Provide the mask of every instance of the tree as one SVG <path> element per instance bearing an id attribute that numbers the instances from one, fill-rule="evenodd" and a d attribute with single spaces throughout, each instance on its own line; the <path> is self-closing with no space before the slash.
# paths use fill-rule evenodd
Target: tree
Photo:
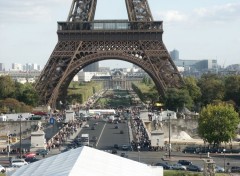
<path id="1" fill-rule="evenodd" d="M 237 106 L 239 107 L 240 105 L 240 76 L 238 75 L 234 75 L 227 77 L 225 80 L 225 100 L 230 100 L 234 101 Z"/>
<path id="2" fill-rule="evenodd" d="M 204 106 L 205 105 L 212 103 L 215 100 L 223 100 L 225 92 L 225 88 L 223 80 L 221 80 L 218 76 L 211 74 L 206 74 L 205 76 L 204 74 L 198 82 L 198 86 L 200 87 L 202 94 L 201 100 Z"/>
<path id="3" fill-rule="evenodd" d="M 15 83 L 14 82 L 10 76 L 0 76 L 0 99 L 10 98 L 14 98 L 15 87 Z"/>
<path id="4" fill-rule="evenodd" d="M 226 104 L 220 103 L 222 104 L 214 105 L 210 104 L 205 107 L 201 110 L 199 119 L 198 128 L 198 132 L 200 137 L 205 141 L 211 144 L 213 144 L 214 147 L 219 145 L 220 143 L 224 142 L 228 142 L 236 136 L 236 133 L 237 127 L 240 121 L 239 116 L 239 115 L 234 109 L 232 105 Z"/>
<path id="5" fill-rule="evenodd" d="M 181 109 L 185 107 L 191 109 L 193 105 L 193 101 L 190 96 L 187 90 L 182 89 L 178 89 L 173 88 L 169 89 L 168 89 L 166 93 L 165 105 L 167 109 L 176 111 L 177 109 Z"/>

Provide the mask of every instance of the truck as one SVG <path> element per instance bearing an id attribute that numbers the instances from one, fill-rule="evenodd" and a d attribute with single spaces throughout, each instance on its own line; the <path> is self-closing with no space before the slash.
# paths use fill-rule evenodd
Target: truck
<path id="1" fill-rule="evenodd" d="M 75 112 L 71 110 L 69 110 L 65 112 L 65 117 L 64 122 L 67 123 L 74 120 L 75 116 Z"/>

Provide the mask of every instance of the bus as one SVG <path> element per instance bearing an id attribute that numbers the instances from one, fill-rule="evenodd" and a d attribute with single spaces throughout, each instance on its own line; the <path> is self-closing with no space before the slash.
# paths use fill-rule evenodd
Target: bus
<path id="1" fill-rule="evenodd" d="M 83 146 L 89 146 L 89 134 L 82 134 L 80 139 L 82 147 Z"/>

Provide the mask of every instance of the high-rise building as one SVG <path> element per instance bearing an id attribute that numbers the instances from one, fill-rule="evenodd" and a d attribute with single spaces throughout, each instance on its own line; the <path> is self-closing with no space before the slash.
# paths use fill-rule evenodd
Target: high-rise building
<path id="1" fill-rule="evenodd" d="M 170 55 L 173 60 L 179 60 L 179 51 L 175 49 L 172 51 L 170 51 Z"/>
<path id="2" fill-rule="evenodd" d="M 0 71 L 5 71 L 5 65 L 2 63 L 0 63 Z"/>
<path id="3" fill-rule="evenodd" d="M 12 70 L 14 70 L 19 71 L 23 69 L 22 66 L 22 64 L 14 63 L 12 63 Z"/>
<path id="4" fill-rule="evenodd" d="M 98 72 L 99 70 L 99 62 L 95 62 L 83 68 L 83 72 Z"/>

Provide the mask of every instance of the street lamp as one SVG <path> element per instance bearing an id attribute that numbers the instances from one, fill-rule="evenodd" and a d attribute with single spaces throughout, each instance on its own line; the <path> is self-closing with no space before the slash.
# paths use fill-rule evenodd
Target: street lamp
<path id="1" fill-rule="evenodd" d="M 138 151 L 138 162 L 140 162 L 140 148 L 142 148 L 138 145 L 137 147 Z"/>
<path id="2" fill-rule="evenodd" d="M 225 153 L 226 149 L 224 147 L 223 151 L 224 155 L 224 173 L 225 171 Z"/>
<path id="3" fill-rule="evenodd" d="M 20 158 L 22 158 L 22 131 L 21 127 L 22 115 L 19 115 L 18 118 L 20 118 Z"/>
<path id="4" fill-rule="evenodd" d="M 167 115 L 169 122 L 169 159 L 171 155 L 171 139 L 170 138 L 171 134 L 170 133 L 171 129 L 171 125 L 170 121 L 171 113 L 168 113 L 168 109 L 167 111 Z"/>

